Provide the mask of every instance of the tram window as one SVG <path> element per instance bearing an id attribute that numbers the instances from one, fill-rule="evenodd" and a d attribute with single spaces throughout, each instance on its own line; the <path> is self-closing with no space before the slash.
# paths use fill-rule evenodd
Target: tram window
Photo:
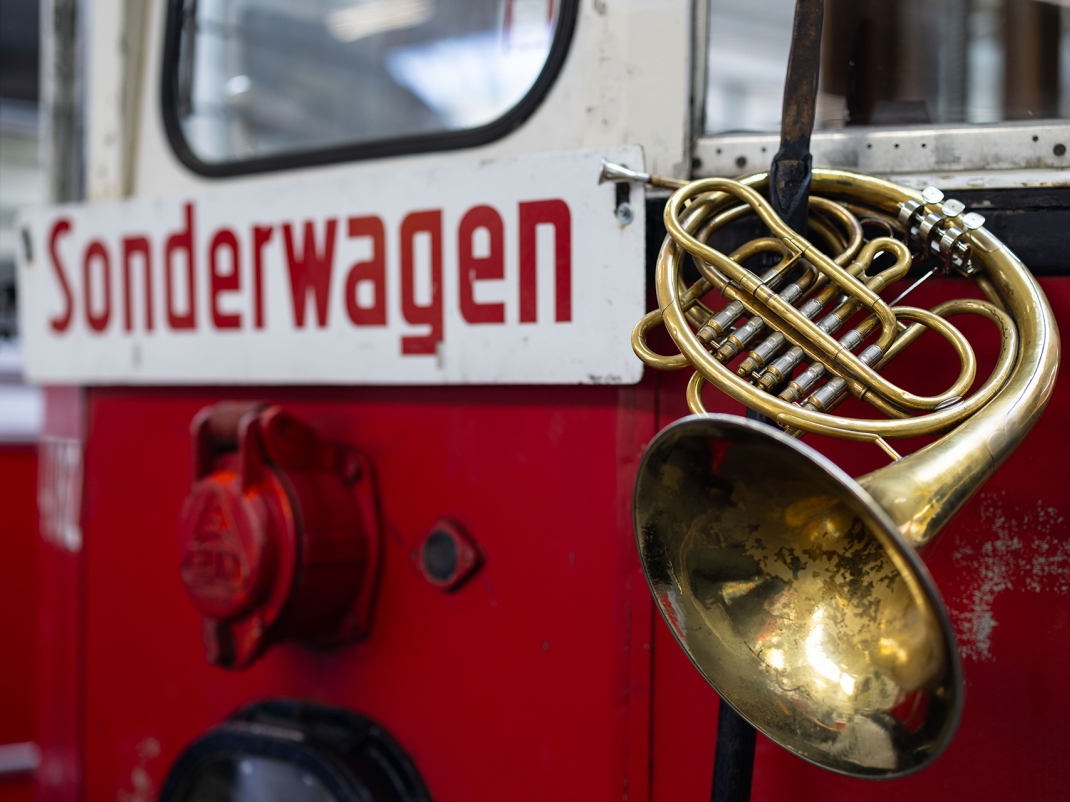
<path id="1" fill-rule="evenodd" d="M 180 157 L 200 173 L 216 174 L 479 144 L 505 134 L 535 108 L 563 60 L 575 15 L 574 0 L 171 0 L 163 98 L 168 133 Z"/>
<path id="2" fill-rule="evenodd" d="M 816 127 L 826 129 L 860 125 L 905 127 L 912 125 L 977 123 L 1070 118 L 1070 0 L 826 0 Z M 773 132 L 778 130 L 794 6 L 789 0 L 710 0 L 710 33 L 705 130 L 710 134 L 737 131 Z"/>

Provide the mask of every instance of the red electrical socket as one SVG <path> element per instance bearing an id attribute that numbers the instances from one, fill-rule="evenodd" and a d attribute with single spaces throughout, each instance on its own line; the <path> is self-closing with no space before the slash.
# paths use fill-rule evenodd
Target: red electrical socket
<path id="1" fill-rule="evenodd" d="M 276 406 L 242 402 L 223 402 L 202 410 L 193 420 L 193 485 L 180 517 L 181 578 L 203 618 L 208 661 L 232 668 L 246 667 L 272 644 L 289 640 L 325 646 L 360 639 L 369 631 L 381 550 L 379 521 L 371 462 L 359 452 L 322 438 L 316 431 Z"/>

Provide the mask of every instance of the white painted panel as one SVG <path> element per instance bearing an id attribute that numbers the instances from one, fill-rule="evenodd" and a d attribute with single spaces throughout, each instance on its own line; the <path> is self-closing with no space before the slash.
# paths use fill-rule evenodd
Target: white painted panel
<path id="1" fill-rule="evenodd" d="M 644 208 L 640 186 L 631 188 L 635 220 L 623 227 L 615 217 L 615 186 L 597 183 L 603 157 L 641 169 L 643 152 L 633 146 L 481 161 L 453 160 L 400 173 L 386 168 L 285 176 L 165 198 L 41 209 L 25 213 L 17 225 L 30 233 L 32 262 L 19 253 L 20 314 L 28 379 L 48 383 L 368 383 L 391 384 L 492 383 L 635 383 L 642 375 L 641 365 L 631 352 L 628 335 L 644 310 Z M 489 229 L 500 219 L 504 277 L 474 280 L 468 307 L 462 302 L 469 278 L 495 274 L 494 263 L 473 262 L 461 271 L 463 219 L 477 206 L 492 206 L 469 232 L 475 259 L 492 252 Z M 374 267 L 359 267 L 373 257 L 374 232 L 382 225 L 385 304 L 379 320 L 358 310 L 375 299 Z M 431 289 L 436 253 L 441 254 L 439 295 Z M 256 253 L 260 253 L 261 302 L 256 295 Z M 145 242 L 152 262 L 146 287 Z M 475 322 L 499 315 L 503 322 Z"/>

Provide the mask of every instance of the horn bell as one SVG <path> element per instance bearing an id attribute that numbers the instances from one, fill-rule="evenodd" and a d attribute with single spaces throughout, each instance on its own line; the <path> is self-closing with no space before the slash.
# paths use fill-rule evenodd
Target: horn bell
<path id="1" fill-rule="evenodd" d="M 656 602 L 679 644 L 717 693 L 768 738 L 815 764 L 847 775 L 872 778 L 904 776 L 925 766 L 941 752 L 954 734 L 962 709 L 962 670 L 948 616 L 925 566 L 885 513 L 861 486 L 814 449 L 763 423 L 727 414 L 686 417 L 663 430 L 651 443 L 641 463 L 635 491 L 635 528 L 642 564 Z"/>

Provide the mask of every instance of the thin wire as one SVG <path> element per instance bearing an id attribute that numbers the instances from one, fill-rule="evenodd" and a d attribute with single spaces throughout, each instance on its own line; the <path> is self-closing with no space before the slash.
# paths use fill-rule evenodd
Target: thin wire
<path id="1" fill-rule="evenodd" d="M 895 306 L 904 298 L 914 291 L 918 287 L 934 274 L 940 270 L 940 266 L 932 268 L 932 270 L 923 276 L 898 296 L 896 299 L 889 303 L 889 306 Z"/>

